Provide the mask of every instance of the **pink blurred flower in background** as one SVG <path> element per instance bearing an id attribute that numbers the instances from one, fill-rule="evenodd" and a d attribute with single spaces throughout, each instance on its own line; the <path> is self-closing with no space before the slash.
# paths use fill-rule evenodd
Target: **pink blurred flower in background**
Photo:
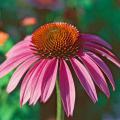
<path id="1" fill-rule="evenodd" d="M 30 4 L 40 9 L 44 9 L 57 10 L 62 9 L 64 6 L 63 2 L 60 0 L 27 0 Z"/>
<path id="2" fill-rule="evenodd" d="M 37 22 L 36 18 L 32 17 L 28 17 L 24 18 L 21 22 L 21 25 L 24 26 L 31 26 L 37 24 Z"/>
<path id="3" fill-rule="evenodd" d="M 57 77 L 59 75 L 59 79 L 60 92 L 63 105 L 65 111 L 68 116 L 72 116 L 74 108 L 75 102 L 75 89 L 74 80 L 72 76 L 71 67 L 73 67 L 74 71 L 83 87 L 88 95 L 95 104 L 98 99 L 95 86 L 96 84 L 104 94 L 108 97 L 110 97 L 110 94 L 107 82 L 106 83 L 105 75 L 108 79 L 112 86 L 113 90 L 115 90 L 115 85 L 112 74 L 110 70 L 106 64 L 98 55 L 106 58 L 119 67 L 120 67 L 120 61 L 111 51 L 112 47 L 106 42 L 99 37 L 95 35 L 89 34 L 85 34 L 80 32 L 73 26 L 66 23 L 57 22 L 53 23 L 46 24 L 37 29 L 32 35 L 28 36 L 22 41 L 16 44 L 6 55 L 7 59 L 0 65 L 0 78 L 4 76 L 14 69 L 16 69 L 7 87 L 7 92 L 9 93 L 13 91 L 16 87 L 22 78 L 20 94 L 20 105 L 24 105 L 28 100 L 30 105 L 35 104 L 38 100 L 44 103 L 48 101 L 54 89 Z"/>
<path id="4" fill-rule="evenodd" d="M 2 45 L 8 40 L 9 36 L 9 34 L 4 32 L 0 31 L 0 45 Z"/>

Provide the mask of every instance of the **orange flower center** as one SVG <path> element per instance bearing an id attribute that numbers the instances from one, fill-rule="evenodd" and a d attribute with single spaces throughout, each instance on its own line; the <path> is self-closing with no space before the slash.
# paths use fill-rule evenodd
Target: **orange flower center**
<path id="1" fill-rule="evenodd" d="M 55 57 L 64 58 L 76 55 L 76 53 L 79 49 L 79 45 L 80 47 L 78 36 L 79 38 L 79 33 L 77 29 L 73 26 L 69 24 L 65 23 L 51 23 L 44 25 L 39 28 L 33 33 L 32 38 L 32 42 L 40 55 L 43 57 Z"/>

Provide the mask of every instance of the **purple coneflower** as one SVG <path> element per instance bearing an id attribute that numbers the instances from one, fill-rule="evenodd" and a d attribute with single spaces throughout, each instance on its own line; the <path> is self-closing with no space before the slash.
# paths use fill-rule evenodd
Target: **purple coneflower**
<path id="1" fill-rule="evenodd" d="M 38 100 L 45 103 L 50 97 L 55 87 L 56 80 L 58 75 L 59 84 L 60 88 L 60 93 L 64 109 L 67 115 L 68 116 L 72 116 L 75 102 L 75 86 L 70 67 L 71 66 L 73 67 L 74 71 L 83 87 L 88 95 L 94 103 L 98 100 L 95 85 L 97 85 L 104 94 L 108 97 L 110 96 L 108 85 L 105 79 L 105 75 L 108 78 L 112 86 L 113 90 L 115 89 L 115 84 L 112 75 L 111 71 L 105 63 L 98 55 L 105 57 L 119 67 L 120 67 L 120 61 L 111 51 L 111 46 L 106 42 L 97 36 L 96 35 L 86 34 L 80 33 L 75 27 L 71 25 L 66 23 L 57 22 L 55 23 L 50 23 L 42 26 L 35 31 L 32 35 L 28 36 L 22 41 L 18 43 L 6 54 L 7 60 L 1 64 L 0 69 L 0 77 L 4 76 L 14 69 L 16 69 L 8 85 L 7 90 L 8 93 L 12 92 L 16 87 L 22 78 L 20 94 L 20 105 L 24 105 L 28 100 L 30 105 L 33 104 L 34 106 Z"/>

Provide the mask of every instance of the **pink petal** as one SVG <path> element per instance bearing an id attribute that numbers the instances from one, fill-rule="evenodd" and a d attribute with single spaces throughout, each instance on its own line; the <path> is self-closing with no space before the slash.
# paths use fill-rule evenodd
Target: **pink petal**
<path id="1" fill-rule="evenodd" d="M 97 95 L 95 87 L 91 77 L 88 72 L 86 68 L 79 62 L 81 61 L 76 60 L 78 59 L 72 58 L 71 61 L 72 65 L 77 76 L 78 77 L 81 84 L 85 90 L 86 92 L 95 104 L 96 100 L 97 102 Z"/>
<path id="2" fill-rule="evenodd" d="M 9 82 L 8 86 L 7 87 L 7 92 L 9 93 L 13 91 L 16 87 L 23 76 L 28 69 L 31 65 L 32 64 L 39 58 L 31 57 L 33 58 L 30 58 L 21 64 L 14 73 L 10 81 Z"/>
<path id="3" fill-rule="evenodd" d="M 31 85 L 31 89 L 30 100 L 29 104 L 33 104 L 34 100 L 35 100 L 34 93 L 39 80 L 39 77 L 43 69 L 47 62 L 47 60 L 43 59 L 38 66 L 34 72 L 34 73 L 31 78 L 31 82 L 32 80 Z M 41 89 L 39 92 L 40 96 L 41 94 Z"/>
<path id="4" fill-rule="evenodd" d="M 98 53 L 103 56 L 105 57 L 119 67 L 120 67 L 120 61 L 112 52 L 101 46 L 93 44 L 87 44 L 89 45 L 85 45 L 86 48 L 94 52 Z"/>
<path id="5" fill-rule="evenodd" d="M 41 94 L 43 91 L 41 91 L 42 87 L 42 82 L 45 80 L 43 79 L 46 74 L 45 73 L 45 72 L 48 67 L 48 66 L 51 62 L 50 61 L 52 60 L 48 59 L 45 59 L 45 61 L 41 67 L 39 71 L 40 73 L 38 79 L 36 83 L 36 85 L 34 89 L 34 91 L 31 95 L 30 104 L 35 104 L 38 100 L 40 98 Z"/>
<path id="6" fill-rule="evenodd" d="M 83 55 L 85 56 L 80 56 L 80 57 L 87 68 L 94 81 L 99 88 L 104 92 L 107 97 L 111 96 L 110 95 L 109 89 L 106 82 L 103 74 L 99 68 L 95 63 L 96 62 L 92 61 L 91 57 L 89 55 L 85 54 Z"/>
<path id="7" fill-rule="evenodd" d="M 14 51 L 11 55 L 10 54 L 8 58 L 7 56 L 7 59 L 15 57 L 19 55 L 25 54 L 29 52 L 33 53 L 33 51 L 29 48 L 31 47 L 26 46 L 24 47 L 19 48 L 21 49 Z"/>
<path id="8" fill-rule="evenodd" d="M 41 59 L 39 62 L 35 63 L 27 73 L 25 77 L 22 82 L 20 93 L 20 101 L 21 105 L 23 105 L 29 100 L 32 88 L 33 79 L 34 80 L 36 80 L 37 76 L 36 77 L 36 72 L 38 74 L 39 73 L 39 69 L 37 69 L 41 66 L 42 62 Z"/>
<path id="9" fill-rule="evenodd" d="M 31 85 L 31 81 L 28 80 L 31 78 L 31 77 L 34 71 L 32 68 L 29 72 L 28 70 L 28 75 L 27 73 L 22 83 L 20 91 L 20 105 L 22 106 L 23 105 L 29 100 L 30 96 L 30 90 L 32 89 L 27 89 L 29 88 L 27 87 Z M 34 69 L 35 69 L 35 68 L 34 67 Z"/>
<path id="10" fill-rule="evenodd" d="M 31 44 L 30 40 L 31 41 L 31 36 L 28 36 L 24 40 L 18 43 L 13 48 L 11 48 L 11 50 L 9 50 L 9 52 L 6 55 L 6 56 L 8 59 L 9 57 L 15 56 L 14 54 L 17 54 L 17 52 L 20 52 L 23 51 L 23 50 L 28 49 Z M 17 51 L 17 52 L 16 51 Z"/>
<path id="11" fill-rule="evenodd" d="M 88 42 L 96 43 L 104 46 L 105 47 L 110 48 L 108 49 L 112 49 L 111 45 L 109 44 L 105 41 L 99 37 L 95 35 L 89 34 L 80 34 L 80 39 L 85 41 Z"/>
<path id="12" fill-rule="evenodd" d="M 1 78 L 7 74 L 15 68 L 20 64 L 29 58 L 33 56 L 32 54 L 28 52 L 29 53 L 26 53 L 22 55 L 17 56 L 12 58 L 7 59 L 5 62 L 0 65 L 0 78 Z"/>
<path id="13" fill-rule="evenodd" d="M 62 99 L 64 109 L 68 117 L 73 115 L 73 113 L 75 102 L 75 89 L 74 82 L 72 76 L 72 75 L 68 66 L 64 60 L 61 60 L 60 63 L 60 72 L 59 70 L 60 74 L 60 91 Z"/>
<path id="14" fill-rule="evenodd" d="M 101 68 L 104 73 L 108 78 L 113 88 L 114 91 L 115 89 L 115 82 L 114 82 L 112 74 L 110 70 L 103 60 L 101 59 L 99 58 L 101 57 L 99 57 L 93 53 L 92 52 L 88 52 L 88 53 L 91 57 L 94 62 Z"/>
<path id="15" fill-rule="evenodd" d="M 54 59 L 53 59 L 46 70 L 45 75 L 43 79 L 42 88 L 42 92 L 41 101 L 46 102 L 48 100 L 52 93 L 55 86 L 56 81 L 57 77 L 58 64 L 58 60 Z"/>

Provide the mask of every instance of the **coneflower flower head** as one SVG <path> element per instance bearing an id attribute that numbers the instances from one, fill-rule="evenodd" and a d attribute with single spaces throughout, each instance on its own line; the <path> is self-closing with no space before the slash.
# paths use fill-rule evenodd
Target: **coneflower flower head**
<path id="1" fill-rule="evenodd" d="M 106 64 L 98 55 L 105 57 L 119 67 L 120 67 L 120 61 L 111 51 L 112 47 L 106 42 L 99 37 L 95 35 L 88 34 L 84 34 L 80 32 L 73 26 L 66 23 L 57 22 L 53 23 L 46 24 L 37 29 L 32 35 L 28 36 L 22 41 L 16 44 L 6 55 L 7 58 L 6 61 L 1 64 L 0 69 L 0 77 L 4 76 L 12 70 L 16 68 L 16 69 L 8 85 L 7 90 L 8 93 L 12 92 L 16 87 L 22 78 L 20 94 L 20 105 L 24 105 L 28 100 L 30 105 L 32 104 L 34 105 L 38 100 L 45 103 L 50 97 L 54 89 L 57 77 L 58 74 L 59 78 L 60 93 L 64 109 L 67 115 L 72 117 L 74 108 L 75 100 L 75 89 L 74 80 L 72 76 L 72 72 L 70 68 L 73 67 L 74 71 L 78 78 L 82 86 L 85 90 L 88 95 L 94 103 L 98 100 L 95 85 L 97 85 L 104 94 L 108 97 L 110 96 L 108 85 L 106 81 L 105 76 L 108 78 L 112 86 L 113 90 L 115 90 L 115 85 L 112 74 L 110 70 Z"/>

